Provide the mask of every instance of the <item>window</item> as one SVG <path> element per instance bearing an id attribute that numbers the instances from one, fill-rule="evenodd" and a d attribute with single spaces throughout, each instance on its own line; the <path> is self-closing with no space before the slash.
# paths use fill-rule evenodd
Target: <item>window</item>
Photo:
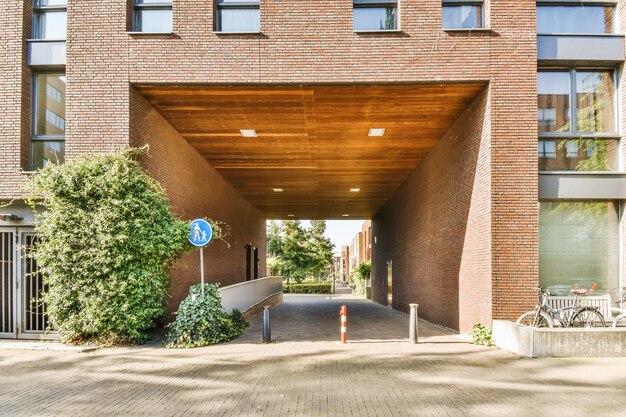
<path id="1" fill-rule="evenodd" d="M 45 74 L 36 74 L 34 84 L 33 99 L 34 109 L 33 116 L 34 122 L 31 146 L 32 169 L 42 168 L 49 163 L 63 163 L 64 159 L 65 115 L 65 91 L 66 79 L 64 74 Z"/>
<path id="2" fill-rule="evenodd" d="M 556 145 L 555 141 L 540 141 L 539 144 L 539 157 L 542 158 L 555 158 L 556 156 Z"/>
<path id="3" fill-rule="evenodd" d="M 616 171 L 618 168 L 618 139 L 540 139 L 539 144 L 539 171 L 579 171 L 583 172 L 598 171 Z"/>
<path id="4" fill-rule="evenodd" d="M 443 0 L 442 7 L 442 25 L 444 29 L 464 29 L 483 28 L 483 2 L 474 0 L 473 1 L 463 0 Z"/>
<path id="5" fill-rule="evenodd" d="M 33 39 L 55 39 L 62 40 L 66 39 L 67 25 L 67 0 L 35 0 L 33 4 Z"/>
<path id="6" fill-rule="evenodd" d="M 173 23 L 172 0 L 134 0 L 134 17 L 133 30 L 137 32 L 160 33 L 171 33 L 173 30 Z"/>
<path id="7" fill-rule="evenodd" d="M 578 2 L 574 4 L 559 5 L 537 4 L 537 34 L 592 34 L 613 33 L 615 28 L 615 7 L 590 3 L 586 4 Z"/>
<path id="8" fill-rule="evenodd" d="M 538 127 L 540 132 L 558 132 L 611 133 L 616 131 L 615 92 L 614 74 L 612 70 L 584 70 L 575 69 L 568 71 L 539 71 L 538 76 L 538 104 L 539 114 Z M 551 117 L 555 108 L 554 121 L 545 118 L 546 114 Z M 574 122 L 569 121 L 573 118 Z"/>
<path id="9" fill-rule="evenodd" d="M 618 286 L 619 276 L 619 206 L 617 202 L 596 201 L 584 202 L 565 201 L 553 202 L 539 202 L 539 273 L 540 285 L 557 295 L 568 295 L 571 288 L 576 287 L 585 288 L 596 294 L 605 294 L 610 290 Z"/>
<path id="10" fill-rule="evenodd" d="M 217 0 L 216 30 L 220 32 L 236 32 L 234 33 L 250 32 L 255 33 L 260 32 L 260 15 L 259 0 Z"/>
<path id="11" fill-rule="evenodd" d="M 575 141 L 566 141 L 565 147 L 566 153 L 566 157 L 569 158 L 578 158 L 578 143 Z"/>
<path id="12" fill-rule="evenodd" d="M 398 30 L 398 19 L 397 0 L 353 0 L 353 31 L 373 31 Z"/>
<path id="13" fill-rule="evenodd" d="M 543 126 L 552 126 L 556 124 L 556 108 L 539 108 L 538 111 L 538 116 L 539 124 Z"/>
<path id="14" fill-rule="evenodd" d="M 613 71 L 604 69 L 592 70 L 574 68 L 569 70 L 544 70 L 538 72 L 538 129 L 540 138 L 539 169 L 551 171 L 571 170 L 576 171 L 613 171 L 618 169 L 618 146 L 619 138 L 617 133 L 615 84 Z M 541 150 L 548 146 L 554 146 L 554 155 L 542 154 Z"/>

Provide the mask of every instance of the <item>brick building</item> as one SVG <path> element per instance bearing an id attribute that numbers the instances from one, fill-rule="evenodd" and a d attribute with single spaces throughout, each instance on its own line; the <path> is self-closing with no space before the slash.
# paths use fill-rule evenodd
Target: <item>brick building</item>
<path id="1" fill-rule="evenodd" d="M 129 146 L 150 145 L 142 166 L 166 187 L 174 211 L 183 218 L 209 216 L 232 225 L 231 248 L 215 246 L 205 252 L 208 278 L 226 285 L 248 279 L 251 262 L 265 275 L 265 218 L 371 218 L 372 291 L 374 300 L 407 311 L 409 302 L 419 302 L 421 317 L 461 331 L 497 318 L 512 318 L 534 305 L 537 284 L 561 288 L 594 284 L 602 292 L 623 283 L 622 199 L 626 198 L 623 169 L 621 69 L 624 59 L 624 1 L 586 2 L 463 0 L 329 0 L 290 2 L 274 0 L 180 0 L 146 1 L 124 0 L 5 0 L 0 18 L 0 162 L 0 200 L 16 202 L 1 211 L 23 217 L 21 221 L 0 221 L 5 275 L 0 334 L 14 334 L 10 282 L 18 277 L 19 252 L 11 242 L 29 232 L 33 217 L 19 201 L 20 188 L 32 169 L 92 152 L 109 152 Z M 174 308 L 197 275 L 197 263 L 190 256 L 172 271 Z"/>

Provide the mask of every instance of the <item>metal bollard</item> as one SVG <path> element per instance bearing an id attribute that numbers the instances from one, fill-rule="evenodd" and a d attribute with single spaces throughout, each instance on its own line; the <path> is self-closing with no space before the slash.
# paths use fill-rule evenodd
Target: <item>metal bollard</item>
<path id="1" fill-rule="evenodd" d="M 417 312 L 418 304 L 410 304 L 410 320 L 409 337 L 409 341 L 412 345 L 418 343 L 418 316 Z"/>
<path id="2" fill-rule="evenodd" d="M 348 343 L 347 342 L 347 308 L 345 305 L 341 307 L 340 313 L 341 321 L 340 336 L 340 340 L 342 344 Z"/>
<path id="3" fill-rule="evenodd" d="M 271 343 L 271 331 L 270 316 L 270 312 L 269 310 L 270 306 L 264 306 L 263 309 L 263 318 L 262 329 L 263 343 Z"/>

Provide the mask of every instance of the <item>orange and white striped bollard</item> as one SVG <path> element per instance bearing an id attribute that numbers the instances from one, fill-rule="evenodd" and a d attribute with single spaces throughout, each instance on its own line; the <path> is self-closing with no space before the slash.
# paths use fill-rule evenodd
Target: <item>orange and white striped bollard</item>
<path id="1" fill-rule="evenodd" d="M 340 333 L 341 337 L 341 343 L 345 344 L 347 341 L 347 308 L 344 304 L 344 306 L 342 306 L 340 311 L 341 323 Z"/>

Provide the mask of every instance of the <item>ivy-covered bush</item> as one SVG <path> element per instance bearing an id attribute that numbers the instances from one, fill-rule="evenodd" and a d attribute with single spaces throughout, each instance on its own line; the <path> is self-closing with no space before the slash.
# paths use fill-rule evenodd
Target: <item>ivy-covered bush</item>
<path id="1" fill-rule="evenodd" d="M 51 165 L 37 172 L 29 181 L 30 204 L 45 209 L 39 217 L 36 227 L 39 243 L 32 253 L 42 271 L 47 290 L 42 296 L 52 325 L 64 342 L 75 343 L 93 342 L 98 344 L 137 343 L 146 340 L 145 331 L 153 326 L 164 313 L 169 285 L 168 269 L 183 253 L 192 247 L 187 241 L 188 223 L 177 219 L 171 212 L 163 188 L 143 171 L 135 158 L 142 151 L 130 150 L 120 154 L 90 155 L 59 166 Z"/>
<path id="2" fill-rule="evenodd" d="M 240 311 L 234 310 L 231 315 L 227 314 L 221 304 L 221 297 L 217 286 L 213 284 L 204 284 L 205 293 L 202 297 L 201 285 L 197 284 L 190 288 L 189 294 L 181 303 L 176 314 L 176 320 L 169 324 L 164 346 L 170 348 L 191 348 L 215 344 L 231 340 L 241 335 L 248 324 Z"/>
<path id="3" fill-rule="evenodd" d="M 330 294 L 332 291 L 331 283 L 311 283 L 289 284 L 283 284 L 283 292 L 286 293 L 314 294 Z"/>

